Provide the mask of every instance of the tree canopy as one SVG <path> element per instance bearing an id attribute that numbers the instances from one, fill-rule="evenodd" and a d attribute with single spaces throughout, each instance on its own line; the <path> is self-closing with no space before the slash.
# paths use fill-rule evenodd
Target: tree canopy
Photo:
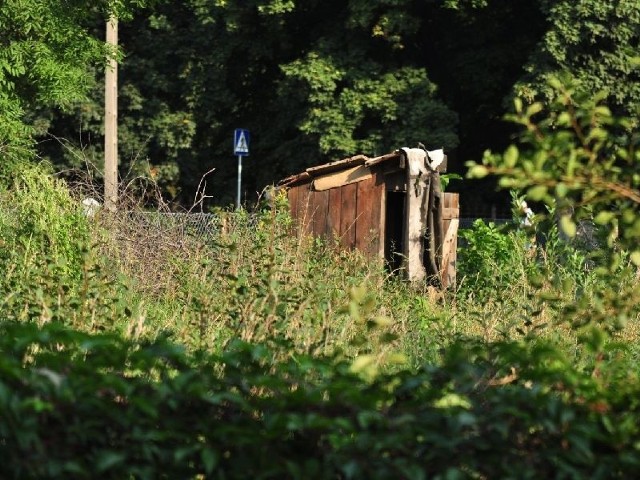
<path id="1" fill-rule="evenodd" d="M 102 0 L 91 2 L 79 0 L 6 0 L 0 7 L 0 117 L 0 154 L 20 154 L 20 148 L 28 148 L 31 144 L 31 137 L 39 129 L 44 130 L 48 126 L 32 121 L 39 111 L 50 106 L 68 110 L 77 100 L 85 98 L 92 71 L 89 67 L 101 64 L 108 55 L 114 55 L 89 27 L 99 18 L 105 19 L 112 15 L 126 17 L 134 8 L 144 5 L 144 0 L 128 0 L 124 1 Z"/>
<path id="2" fill-rule="evenodd" d="M 120 176 L 144 174 L 154 179 L 168 198 L 189 206 L 205 173 L 212 204 L 226 205 L 234 199 L 235 165 L 231 142 L 234 128 L 248 128 L 252 133 L 251 151 L 243 175 L 245 200 L 252 200 L 263 187 L 307 166 L 359 153 L 374 155 L 421 142 L 432 148 L 444 147 L 450 155 L 452 170 L 462 173 L 464 160 L 480 157 L 485 148 L 505 148 L 515 130 L 501 119 L 516 95 L 530 102 L 548 100 L 547 77 L 566 70 L 593 94 L 605 90 L 612 109 L 633 116 L 640 95 L 636 54 L 640 33 L 640 8 L 635 1 L 601 2 L 594 0 L 514 0 L 508 3 L 486 0 L 386 0 L 382 1 L 208 0 L 166 1 L 151 5 L 144 1 L 96 2 L 49 0 L 42 2 L 5 2 L 0 8 L 1 42 L 6 46 L 0 55 L 1 144 L 25 145 L 35 136 L 42 140 L 38 151 L 61 169 L 92 164 L 101 172 L 103 99 L 102 66 L 108 53 L 102 41 L 103 21 L 117 5 L 121 17 L 120 120 Z"/>

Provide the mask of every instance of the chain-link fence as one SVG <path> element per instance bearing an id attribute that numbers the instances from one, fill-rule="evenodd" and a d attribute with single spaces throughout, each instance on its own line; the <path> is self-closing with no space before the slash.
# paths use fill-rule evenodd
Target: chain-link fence
<path id="1" fill-rule="evenodd" d="M 221 217 L 215 214 L 205 213 L 174 213 L 152 212 L 128 212 L 127 215 L 132 222 L 143 228 L 160 232 L 165 231 L 171 231 L 174 236 L 192 236 L 202 238 L 210 238 L 220 231 L 221 223 Z"/>

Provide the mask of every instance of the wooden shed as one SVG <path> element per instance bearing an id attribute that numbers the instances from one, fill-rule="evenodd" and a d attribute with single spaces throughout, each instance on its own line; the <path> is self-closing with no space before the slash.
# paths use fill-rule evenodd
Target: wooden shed
<path id="1" fill-rule="evenodd" d="M 358 155 L 307 169 L 303 172 L 284 178 L 277 187 L 286 189 L 292 216 L 303 232 L 335 241 L 344 248 L 356 248 L 372 256 L 383 258 L 390 269 L 403 275 L 411 281 L 427 281 L 443 288 L 453 286 L 455 282 L 458 217 L 458 194 L 441 192 L 440 173 L 446 171 L 447 158 L 441 150 L 431 152 L 418 148 L 403 148 L 375 158 Z"/>

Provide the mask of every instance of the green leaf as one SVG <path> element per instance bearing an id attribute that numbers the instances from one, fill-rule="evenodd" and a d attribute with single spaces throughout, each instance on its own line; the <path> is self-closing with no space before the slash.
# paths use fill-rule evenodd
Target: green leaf
<path id="1" fill-rule="evenodd" d="M 532 116 L 540 112 L 543 108 L 542 103 L 538 102 L 535 102 L 528 107 L 526 111 L 526 115 L 528 116 Z"/>
<path id="2" fill-rule="evenodd" d="M 640 251 L 638 250 L 634 251 L 633 251 L 630 256 L 630 259 L 633 264 L 637 266 L 640 266 Z"/>
<path id="3" fill-rule="evenodd" d="M 601 225 L 604 225 L 609 223 L 615 218 L 615 214 L 613 212 L 607 211 L 600 211 L 596 216 L 594 219 L 594 223 Z"/>
<path id="4" fill-rule="evenodd" d="M 548 78 L 548 84 L 555 90 L 561 90 L 563 86 L 562 82 L 555 76 L 552 76 Z"/>
<path id="5" fill-rule="evenodd" d="M 201 452 L 201 457 L 205 471 L 206 473 L 210 473 L 217 467 L 219 460 L 219 456 L 218 452 L 210 447 L 205 447 Z"/>
<path id="6" fill-rule="evenodd" d="M 555 190 L 556 196 L 559 198 L 565 198 L 568 192 L 568 188 L 566 184 L 561 182 L 556 185 Z"/>
<path id="7" fill-rule="evenodd" d="M 375 363 L 375 357 L 372 355 L 361 355 L 356 358 L 353 362 L 351 366 L 351 371 L 355 373 L 360 373 L 364 372 L 372 367 Z"/>
<path id="8" fill-rule="evenodd" d="M 516 112 L 518 113 L 522 112 L 523 104 L 522 99 L 518 97 L 517 96 L 514 100 L 514 107 Z"/>
<path id="9" fill-rule="evenodd" d="M 104 472 L 121 463 L 123 463 L 127 456 L 123 453 L 106 451 L 100 454 L 96 463 L 96 468 L 97 472 Z"/>
<path id="10" fill-rule="evenodd" d="M 378 327 L 387 327 L 392 325 L 394 321 L 390 318 L 386 316 L 377 316 L 372 319 L 372 322 Z"/>
<path id="11" fill-rule="evenodd" d="M 448 393 L 434 402 L 434 406 L 437 408 L 443 408 L 443 409 L 455 407 L 459 407 L 469 409 L 473 406 L 467 397 L 454 393 Z"/>
<path id="12" fill-rule="evenodd" d="M 467 175 L 468 178 L 480 179 L 486 177 L 489 173 L 489 171 L 487 167 L 483 165 L 475 164 L 468 170 Z"/>
<path id="13" fill-rule="evenodd" d="M 556 120 L 557 125 L 562 127 L 566 127 L 570 125 L 571 123 L 571 117 L 569 113 L 567 112 L 561 112 L 558 116 Z"/>
<path id="14" fill-rule="evenodd" d="M 519 154 L 518 149 L 515 145 L 510 145 L 505 152 L 503 157 L 505 166 L 509 168 L 513 168 L 516 164 L 518 159 Z"/>
<path id="15" fill-rule="evenodd" d="M 577 230 L 576 225 L 572 219 L 569 215 L 563 215 L 560 219 L 560 227 L 562 232 L 570 238 L 575 237 Z"/>
<path id="16" fill-rule="evenodd" d="M 542 185 L 537 185 L 535 186 L 530 188 L 527 192 L 527 196 L 531 199 L 535 201 L 539 201 L 543 199 L 547 194 L 548 190 L 546 186 Z"/>

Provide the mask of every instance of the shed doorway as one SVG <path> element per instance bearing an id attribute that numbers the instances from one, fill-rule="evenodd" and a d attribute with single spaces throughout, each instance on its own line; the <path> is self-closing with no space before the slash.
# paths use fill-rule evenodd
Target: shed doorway
<path id="1" fill-rule="evenodd" d="M 385 268 L 392 273 L 398 273 L 403 265 L 404 253 L 404 238 L 405 200 L 406 192 L 402 191 L 387 191 L 386 194 L 384 214 L 385 215 L 384 224 L 384 248 Z"/>

